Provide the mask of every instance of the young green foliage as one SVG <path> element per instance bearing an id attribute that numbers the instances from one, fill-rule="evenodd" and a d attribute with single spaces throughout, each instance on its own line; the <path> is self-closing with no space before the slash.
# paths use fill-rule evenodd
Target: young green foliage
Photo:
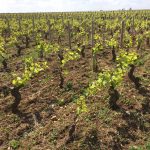
<path id="1" fill-rule="evenodd" d="M 25 61 L 25 68 L 23 73 L 21 77 L 16 75 L 17 74 L 13 74 L 14 78 L 12 81 L 12 84 L 16 87 L 24 86 L 33 76 L 44 70 L 48 67 L 47 64 L 47 62 L 39 62 L 35 63 L 32 57 L 28 57 L 30 58 L 26 58 Z"/>

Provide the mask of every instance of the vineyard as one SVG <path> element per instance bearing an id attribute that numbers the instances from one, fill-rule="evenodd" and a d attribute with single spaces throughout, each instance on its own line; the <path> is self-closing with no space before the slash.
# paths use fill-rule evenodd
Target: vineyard
<path id="1" fill-rule="evenodd" d="M 120 10 L 122 11 L 77 12 L 49 13 L 31 13 L 9 14 L 0 14 L 0 149 L 3 150 L 99 150 L 150 150 L 150 50 L 150 10 Z"/>

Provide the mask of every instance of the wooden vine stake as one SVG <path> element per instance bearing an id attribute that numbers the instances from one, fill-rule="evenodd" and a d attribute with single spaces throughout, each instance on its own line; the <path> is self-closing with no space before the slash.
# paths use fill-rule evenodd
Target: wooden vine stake
<path id="1" fill-rule="evenodd" d="M 33 34 L 34 39 L 36 37 L 35 26 L 35 21 L 33 16 L 32 20 L 32 24 Z"/>
<path id="2" fill-rule="evenodd" d="M 50 20 L 47 21 L 48 29 L 49 40 L 51 40 L 51 29 Z"/>
<path id="3" fill-rule="evenodd" d="M 134 16 L 132 19 L 132 34 L 134 34 L 134 25 L 135 27 L 134 22 Z"/>
<path id="4" fill-rule="evenodd" d="M 35 26 L 35 21 L 33 16 L 32 21 L 32 26 L 34 32 Z"/>
<path id="5" fill-rule="evenodd" d="M 63 49 L 60 49 L 57 54 L 58 56 L 58 57 L 60 64 L 59 72 L 60 80 L 59 86 L 62 90 L 64 86 L 64 77 L 63 72 L 63 68 L 62 64 L 63 66 L 62 62 L 63 58 L 64 60 Z M 61 40 L 58 40 L 58 45 L 62 46 L 61 45 Z"/>
<path id="6" fill-rule="evenodd" d="M 10 25 L 9 18 L 5 18 L 5 24 L 7 25 L 8 33 L 9 33 L 8 36 L 12 35 L 11 34 L 11 29 Z M 6 40 L 6 35 L 5 37 L 5 42 Z"/>
<path id="7" fill-rule="evenodd" d="M 9 30 L 10 36 L 11 34 L 11 29 L 9 19 L 7 21 L 7 25 Z"/>
<path id="8" fill-rule="evenodd" d="M 132 39 L 133 47 L 135 44 L 136 39 L 135 34 L 135 28 L 134 30 L 135 27 L 134 18 L 133 16 L 132 21 L 131 31 L 132 33 Z"/>
<path id="9" fill-rule="evenodd" d="M 104 25 L 102 27 L 102 33 L 103 31 L 102 35 L 103 45 L 104 48 L 105 46 L 105 22 Z"/>
<path id="10" fill-rule="evenodd" d="M 93 72 L 97 73 L 96 72 L 98 71 L 97 64 L 97 60 L 96 55 L 93 51 L 92 49 L 92 62 Z M 94 20 L 92 16 L 92 27 L 91 38 L 92 42 L 91 40 L 92 46 L 93 49 L 94 45 Z"/>
<path id="11" fill-rule="evenodd" d="M 71 33 L 70 22 L 68 20 L 68 34 L 69 46 L 70 51 L 72 49 L 71 44 Z"/>
<path id="12" fill-rule="evenodd" d="M 125 23 L 126 22 L 122 21 L 121 32 L 120 43 L 120 47 L 123 48 L 123 41 L 124 35 Z"/>
<path id="13" fill-rule="evenodd" d="M 18 19 L 19 31 L 23 30 L 22 29 L 21 22 L 21 18 L 19 17 Z"/>
<path id="14" fill-rule="evenodd" d="M 62 14 L 61 18 L 62 22 L 62 26 L 64 27 L 64 18 Z"/>
<path id="15" fill-rule="evenodd" d="M 149 35 L 146 39 L 146 44 L 149 48 L 150 46 L 150 39 Z M 147 24 L 146 31 L 149 31 L 148 20 L 146 19 Z"/>
<path id="16" fill-rule="evenodd" d="M 64 83 L 64 78 L 63 73 L 62 60 L 64 59 L 63 56 L 63 50 L 59 50 L 58 52 L 58 56 L 60 63 L 60 71 L 59 69 L 60 81 L 59 86 L 62 90 Z"/>

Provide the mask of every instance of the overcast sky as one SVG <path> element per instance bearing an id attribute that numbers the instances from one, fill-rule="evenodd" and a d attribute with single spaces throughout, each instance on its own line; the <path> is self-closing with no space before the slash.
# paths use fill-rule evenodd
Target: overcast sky
<path id="1" fill-rule="evenodd" d="M 134 9 L 150 9 L 150 0 L 0 0 L 0 12 L 42 12 L 61 11 L 82 11 L 101 10 L 116 10 L 124 8 L 127 9 L 131 8 Z"/>

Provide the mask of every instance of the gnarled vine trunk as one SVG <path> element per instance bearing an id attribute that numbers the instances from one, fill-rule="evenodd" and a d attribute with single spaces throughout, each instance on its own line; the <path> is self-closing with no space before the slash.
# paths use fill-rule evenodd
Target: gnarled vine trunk
<path id="1" fill-rule="evenodd" d="M 115 62 L 116 60 L 116 54 L 114 46 L 113 45 L 112 54 L 112 61 Z"/>
<path id="2" fill-rule="evenodd" d="M 133 82 L 134 82 L 134 83 L 136 87 L 137 88 L 138 88 L 142 85 L 139 83 L 139 78 L 135 77 L 134 75 L 135 67 L 136 69 L 135 65 L 131 64 L 133 65 L 130 65 L 130 70 L 128 74 L 129 79 Z"/>
<path id="3" fill-rule="evenodd" d="M 118 107 L 117 103 L 116 103 L 119 98 L 119 94 L 117 90 L 112 86 L 111 85 L 108 91 L 110 98 L 109 97 L 109 102 L 110 108 L 114 110 L 118 109 Z"/>
<path id="4" fill-rule="evenodd" d="M 39 53 L 40 58 L 42 59 L 44 57 L 43 50 L 42 48 Z"/>
<path id="5" fill-rule="evenodd" d="M 20 45 L 16 44 L 17 50 L 17 56 L 20 56 L 21 54 L 22 47 Z"/>
<path id="6" fill-rule="evenodd" d="M 64 83 L 63 71 L 62 66 L 61 66 L 60 66 L 59 76 L 60 76 L 60 81 L 59 86 L 62 90 Z M 58 57 L 60 61 L 60 65 L 61 65 L 62 65 L 63 55 L 63 51 L 61 49 L 58 53 Z"/>
<path id="7" fill-rule="evenodd" d="M 150 38 L 146 38 L 146 42 L 147 46 L 150 46 Z"/>
<path id="8" fill-rule="evenodd" d="M 13 113 L 17 113 L 18 111 L 18 106 L 20 103 L 21 99 L 21 95 L 19 91 L 21 87 L 13 87 L 15 88 L 11 89 L 11 94 L 15 99 L 14 98 L 14 103 L 12 105 L 12 111 Z"/>
<path id="9" fill-rule="evenodd" d="M 26 48 L 29 48 L 29 43 L 30 39 L 26 34 L 25 39 Z"/>
<path id="10" fill-rule="evenodd" d="M 97 58 L 96 54 L 93 54 L 93 59 L 92 57 L 93 65 L 92 63 L 93 67 L 93 72 L 97 73 L 98 71 Z"/>
<path id="11" fill-rule="evenodd" d="M 85 55 L 85 45 L 82 45 L 81 50 L 81 55 L 84 59 Z"/>
<path id="12" fill-rule="evenodd" d="M 3 59 L 2 63 L 3 65 L 3 69 L 6 70 L 8 69 L 7 63 L 6 59 Z"/>

